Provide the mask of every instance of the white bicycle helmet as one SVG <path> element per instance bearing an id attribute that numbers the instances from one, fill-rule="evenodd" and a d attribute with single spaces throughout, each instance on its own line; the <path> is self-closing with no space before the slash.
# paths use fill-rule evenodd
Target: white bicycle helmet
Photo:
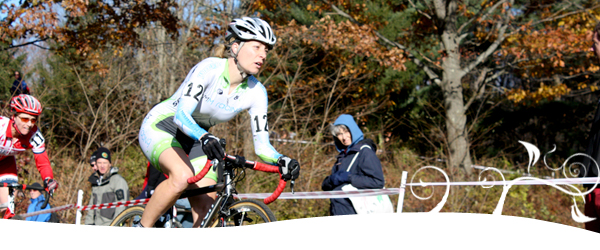
<path id="1" fill-rule="evenodd" d="M 228 40 L 233 36 L 238 39 L 243 41 L 252 40 L 256 40 L 262 42 L 266 44 L 270 47 L 274 46 L 276 39 L 273 31 L 268 23 L 258 18 L 243 17 L 241 18 L 236 18 L 230 23 L 225 36 L 226 40 Z"/>

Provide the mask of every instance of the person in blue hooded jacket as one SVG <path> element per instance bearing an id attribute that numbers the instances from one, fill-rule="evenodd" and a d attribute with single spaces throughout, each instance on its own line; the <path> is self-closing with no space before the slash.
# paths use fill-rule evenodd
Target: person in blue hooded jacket
<path id="1" fill-rule="evenodd" d="M 30 213 L 49 209 L 52 207 L 48 204 L 44 209 L 41 208 L 45 200 L 45 198 L 41 193 L 40 191 L 31 189 L 30 192 L 30 200 L 31 202 L 29 206 L 28 205 L 27 213 Z M 28 217 L 26 217 L 27 222 L 28 221 L 48 222 L 49 221 L 51 217 L 51 213 L 45 213 L 37 215 Z M 36 182 L 31 185 L 32 187 L 41 188 L 42 188 L 41 184 L 40 184 Z"/>
<path id="2" fill-rule="evenodd" d="M 376 154 L 376 146 L 373 141 L 369 139 L 365 139 L 363 133 L 358 126 L 351 115 L 344 114 L 339 116 L 330 128 L 332 134 L 334 138 L 335 146 L 339 153 L 335 164 L 332 169 L 332 174 L 326 177 L 322 184 L 322 190 L 326 191 L 341 190 L 344 185 L 350 184 L 358 189 L 379 189 L 383 188 L 385 183 L 381 163 Z M 340 215 L 357 214 L 349 198 L 330 199 L 330 215 Z"/>

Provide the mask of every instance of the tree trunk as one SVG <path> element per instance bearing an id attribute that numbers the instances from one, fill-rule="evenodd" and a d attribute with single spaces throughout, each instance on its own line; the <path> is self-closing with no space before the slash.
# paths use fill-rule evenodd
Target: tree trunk
<path id="1" fill-rule="evenodd" d="M 448 166 L 453 169 L 460 167 L 464 168 L 469 175 L 472 171 L 472 164 L 469 149 L 469 145 L 468 134 L 466 128 L 466 113 L 461 80 L 465 73 L 461 68 L 461 60 L 459 40 L 456 25 L 456 1 L 450 1 L 447 3 L 444 1 L 436 1 L 436 8 L 438 17 L 444 21 L 444 28 L 441 37 L 447 56 L 443 61 L 443 79 L 441 83 L 441 87 L 444 95 L 444 104 L 446 115 L 446 130 L 449 155 Z"/>
<path id="2" fill-rule="evenodd" d="M 442 84 L 444 93 L 444 101 L 446 116 L 446 129 L 449 151 L 449 165 L 451 168 L 462 167 L 470 174 L 472 169 L 471 166 L 472 164 L 469 149 L 469 141 L 466 126 L 466 119 L 462 88 L 460 85 L 460 78 L 450 73 L 445 76 Z"/>

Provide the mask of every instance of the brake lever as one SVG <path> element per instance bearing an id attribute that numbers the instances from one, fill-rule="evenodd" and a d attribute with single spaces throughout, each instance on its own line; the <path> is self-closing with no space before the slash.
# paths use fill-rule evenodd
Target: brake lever
<path id="1" fill-rule="evenodd" d="M 295 180 L 291 180 L 290 186 L 291 188 L 291 193 L 294 194 L 294 188 Z"/>
<path id="2" fill-rule="evenodd" d="M 221 162 L 217 159 L 213 159 L 211 162 L 211 163 L 213 167 L 213 171 L 215 171 L 216 173 L 217 169 L 217 165 Z"/>

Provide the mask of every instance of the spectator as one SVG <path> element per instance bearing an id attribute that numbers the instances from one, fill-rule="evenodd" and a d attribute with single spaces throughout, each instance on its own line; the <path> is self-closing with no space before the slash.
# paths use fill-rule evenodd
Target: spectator
<path id="1" fill-rule="evenodd" d="M 30 192 L 30 198 L 31 202 L 27 209 L 27 213 L 37 212 L 38 211 L 47 210 L 51 208 L 50 203 L 44 208 L 42 210 L 42 206 L 45 200 L 45 198 L 40 191 L 31 189 Z M 29 221 L 48 222 L 51 217 L 51 213 L 45 213 L 37 215 L 28 217 L 25 220 Z M 42 188 L 42 185 L 36 182 L 31 185 L 31 187 Z"/>
<path id="2" fill-rule="evenodd" d="M 376 145 L 372 140 L 363 138 L 363 134 L 351 115 L 344 114 L 339 116 L 330 129 L 333 136 L 335 147 L 340 152 L 332 169 L 332 174 L 326 177 L 322 184 L 323 191 L 341 190 L 344 185 L 350 184 L 358 189 L 379 189 L 384 187 L 384 178 L 381 164 L 375 153 L 376 151 Z M 330 199 L 330 215 L 338 215 L 357 214 L 349 198 Z"/>
<path id="3" fill-rule="evenodd" d="M 29 96 L 30 92 L 29 87 L 28 87 L 26 82 L 22 79 L 22 77 L 18 71 L 15 71 L 15 79 L 10 90 L 10 94 L 11 92 L 12 96 L 16 96 L 20 94 L 28 94 Z"/>
<path id="4" fill-rule="evenodd" d="M 595 220 L 585 223 L 585 228 L 588 230 L 600 233 L 600 187 L 596 187 L 591 193 L 587 194 L 585 198 L 586 202 L 584 208 L 584 214 L 588 217 L 596 218 Z M 588 138 L 588 145 L 586 150 L 586 154 L 594 159 L 598 165 L 600 162 L 600 101 L 598 104 L 590 132 Z M 587 157 L 582 161 L 586 171 L 580 171 L 580 177 L 598 177 L 598 169 L 596 165 L 591 163 L 593 162 Z M 597 57 L 600 61 L 600 21 L 596 26 L 593 32 L 592 39 L 593 44 L 592 49 Z M 583 184 L 584 188 L 589 189 L 595 185 L 589 184 Z"/>
<path id="5" fill-rule="evenodd" d="M 89 201 L 89 205 L 111 203 L 129 200 L 129 189 L 127 183 L 123 177 L 118 174 L 118 168 L 112 166 L 111 159 L 111 153 L 107 148 L 101 147 L 96 152 L 96 164 L 97 170 L 89 180 L 92 185 L 92 194 Z M 110 225 L 114 217 L 124 210 L 125 207 L 89 210 L 86 216 L 85 223 L 87 225 Z"/>
<path id="6" fill-rule="evenodd" d="M 93 187 L 98 184 L 99 176 L 98 170 L 96 166 L 96 155 L 98 151 L 97 150 L 93 152 L 90 158 L 90 164 L 93 171 L 91 175 L 89 176 L 88 181 L 92 186 Z"/>
<path id="7" fill-rule="evenodd" d="M 97 151 L 93 152 L 90 158 L 90 162 L 89 160 L 92 170 L 95 172 L 91 175 L 95 175 L 93 174 L 97 171 L 96 162 L 96 155 Z"/>

